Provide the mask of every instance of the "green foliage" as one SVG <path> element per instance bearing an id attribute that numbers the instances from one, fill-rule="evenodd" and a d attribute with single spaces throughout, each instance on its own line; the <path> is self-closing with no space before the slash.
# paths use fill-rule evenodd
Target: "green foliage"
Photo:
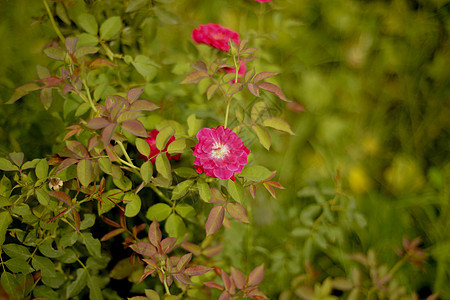
<path id="1" fill-rule="evenodd" d="M 4 100 L 0 112 L 0 253 L 1 263 L 0 294 L 5 293 L 12 299 L 48 298 L 53 299 L 173 299 L 264 298 L 295 299 L 405 299 L 449 297 L 449 262 L 448 209 L 448 94 L 448 5 L 443 1 L 301 1 L 275 0 L 264 4 L 256 1 L 174 1 L 20 1 L 2 3 L 0 31 L 4 41 L 0 50 L 0 94 Z M 231 128 L 251 151 L 246 166 L 230 180 L 219 180 L 194 169 L 192 152 L 199 130 L 220 125 Z M 239 31 L 240 43 L 229 41 L 229 52 L 191 42 L 192 29 L 199 23 L 214 22 Z M 128 281 L 131 288 L 117 289 L 116 281 Z M 159 130 L 152 144 L 149 132 Z"/>

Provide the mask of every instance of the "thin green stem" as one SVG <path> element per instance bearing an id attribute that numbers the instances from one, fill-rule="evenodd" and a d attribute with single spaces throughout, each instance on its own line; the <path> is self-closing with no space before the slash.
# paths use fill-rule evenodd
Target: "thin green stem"
<path id="1" fill-rule="evenodd" d="M 88 85 L 86 79 L 83 79 L 82 82 L 84 87 L 86 91 L 89 104 L 95 113 L 97 114 L 98 112 L 97 108 L 96 108 L 92 99 Z"/>
<path id="2" fill-rule="evenodd" d="M 232 99 L 228 99 L 227 104 L 225 117 L 224 128 L 228 127 L 227 126 L 228 121 L 229 111 L 231 100 Z"/>
<path id="3" fill-rule="evenodd" d="M 235 68 L 235 83 L 239 82 L 238 81 L 238 74 L 240 66 L 240 62 L 239 64 L 237 60 L 236 61 L 236 56 L 233 55 L 233 60 Z"/>
<path id="4" fill-rule="evenodd" d="M 166 292 L 166 294 L 171 295 L 169 288 L 166 281 L 167 278 L 165 273 L 164 272 L 164 277 L 163 282 Z"/>
<path id="5" fill-rule="evenodd" d="M 117 141 L 117 143 L 121 149 L 128 163 L 127 165 L 133 168 L 138 169 L 139 169 L 138 167 L 134 166 L 134 165 L 125 148 L 122 142 L 121 141 Z"/>
<path id="6" fill-rule="evenodd" d="M 157 187 L 152 184 L 148 184 L 150 185 L 146 185 L 148 186 L 162 199 L 172 206 L 173 206 L 173 204 L 171 200 L 160 191 Z"/>
<path id="7" fill-rule="evenodd" d="M 65 39 L 58 27 L 55 21 L 50 9 L 46 0 L 43 0 L 44 5 L 46 9 L 51 22 L 52 26 L 59 38 L 62 42 L 63 44 L 65 43 Z"/>
<path id="8" fill-rule="evenodd" d="M 389 274 L 394 275 L 395 272 L 406 262 L 408 258 L 408 254 L 406 255 L 400 260 L 395 264 L 389 272 Z"/>

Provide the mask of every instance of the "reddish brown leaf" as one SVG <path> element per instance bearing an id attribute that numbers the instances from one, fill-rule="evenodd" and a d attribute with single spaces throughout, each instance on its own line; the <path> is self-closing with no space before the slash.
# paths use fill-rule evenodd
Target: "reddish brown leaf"
<path id="1" fill-rule="evenodd" d="M 127 120 L 129 121 L 124 121 L 122 124 L 122 128 L 131 133 L 137 136 L 143 137 L 147 137 L 149 135 L 148 134 L 145 128 L 140 121 L 136 120 Z"/>
<path id="2" fill-rule="evenodd" d="M 111 231 L 106 234 L 101 238 L 101 242 L 108 240 L 120 234 L 126 230 L 123 228 L 118 228 Z"/>
<path id="3" fill-rule="evenodd" d="M 188 253 L 188 254 L 183 255 L 178 261 L 176 268 L 178 272 L 180 272 L 185 269 L 186 266 L 190 261 L 192 257 L 192 253 Z"/>
<path id="4" fill-rule="evenodd" d="M 53 93 L 51 88 L 42 88 L 40 92 L 40 99 L 43 106 L 47 111 L 50 107 L 53 101 Z"/>
<path id="5" fill-rule="evenodd" d="M 276 196 L 275 192 L 272 186 L 270 185 L 266 182 L 263 183 L 263 184 L 266 189 L 271 195 L 273 198 L 277 199 Z"/>
<path id="6" fill-rule="evenodd" d="M 114 226 L 112 227 L 117 227 L 117 228 L 121 227 L 118 223 L 107 218 L 102 215 L 101 217 L 103 221 L 109 225 Z"/>
<path id="7" fill-rule="evenodd" d="M 138 100 L 131 104 L 130 109 L 132 111 L 153 111 L 159 108 L 160 107 L 150 101 L 144 100 Z"/>
<path id="8" fill-rule="evenodd" d="M 100 137 L 98 136 L 93 136 L 89 139 L 88 144 L 88 151 L 90 151 L 96 147 L 100 141 Z"/>
<path id="9" fill-rule="evenodd" d="M 195 244 L 187 242 L 183 242 L 185 243 L 181 244 L 181 247 L 185 250 L 192 253 L 194 256 L 198 256 L 201 255 L 201 251 L 202 251 L 201 247 Z"/>
<path id="10" fill-rule="evenodd" d="M 102 132 L 102 139 L 103 147 L 106 148 L 109 144 L 112 136 L 114 132 L 117 125 L 113 123 L 104 128 Z M 108 154 L 109 156 L 109 153 Z"/>
<path id="11" fill-rule="evenodd" d="M 217 283 L 210 281 L 206 282 L 203 283 L 203 284 L 208 287 L 213 288 L 215 288 L 220 290 L 224 290 L 223 286 Z"/>
<path id="12" fill-rule="evenodd" d="M 172 251 L 176 244 L 177 240 L 177 238 L 173 237 L 168 237 L 161 241 L 161 245 L 162 253 L 165 254 L 166 254 Z"/>
<path id="13" fill-rule="evenodd" d="M 150 241 L 154 246 L 158 248 L 160 244 L 161 238 L 162 236 L 159 223 L 155 220 L 151 223 L 149 230 L 148 235 Z"/>
<path id="14" fill-rule="evenodd" d="M 65 142 L 67 147 L 78 159 L 87 158 L 89 157 L 89 153 L 85 146 L 81 143 L 79 141 L 73 140 L 69 140 Z"/>
<path id="15" fill-rule="evenodd" d="M 247 283 L 249 287 L 250 286 L 255 286 L 257 285 L 263 280 L 264 276 L 264 264 L 263 264 L 259 266 L 258 266 L 249 274 Z"/>
<path id="16" fill-rule="evenodd" d="M 52 76 L 49 69 L 45 67 L 40 65 L 36 65 L 36 71 L 39 78 L 40 79 L 48 77 Z"/>
<path id="17" fill-rule="evenodd" d="M 227 211 L 230 216 L 239 221 L 245 223 L 250 223 L 249 218 L 247 214 L 247 212 L 244 206 L 239 203 L 233 203 L 229 202 L 226 206 Z"/>
<path id="18" fill-rule="evenodd" d="M 225 290 L 229 291 L 230 290 L 232 285 L 231 284 L 231 280 L 229 276 L 225 271 L 221 270 L 221 276 L 224 286 Z"/>
<path id="19" fill-rule="evenodd" d="M 202 71 L 207 72 L 207 68 L 206 64 L 202 61 L 198 61 L 194 64 L 191 64 L 191 67 L 199 71 Z"/>
<path id="20" fill-rule="evenodd" d="M 179 274 L 173 274 L 173 277 L 180 282 L 184 283 L 184 284 L 188 285 L 192 284 L 192 282 L 188 276 L 182 273 L 177 273 Z"/>
<path id="21" fill-rule="evenodd" d="M 208 236 L 213 234 L 217 232 L 220 228 L 222 225 L 224 218 L 225 213 L 225 209 L 221 206 L 216 206 L 211 209 L 207 221 L 205 225 L 206 232 Z"/>
<path id="22" fill-rule="evenodd" d="M 14 91 L 12 96 L 10 98 L 6 104 L 11 104 L 15 102 L 24 96 L 36 90 L 40 89 L 40 87 L 38 84 L 34 83 L 27 83 L 27 84 L 17 87 Z"/>
<path id="23" fill-rule="evenodd" d="M 115 64 L 105 59 L 99 58 L 97 59 L 96 59 L 91 62 L 90 61 L 89 67 L 90 69 L 94 69 L 107 66 L 115 66 Z"/>
<path id="24" fill-rule="evenodd" d="M 100 117 L 96 117 L 88 121 L 87 125 L 86 126 L 91 129 L 101 129 L 107 127 L 110 123 L 109 121 L 104 118 Z"/>
<path id="25" fill-rule="evenodd" d="M 253 199 L 255 199 L 256 193 L 256 186 L 252 184 L 251 186 L 250 184 L 249 191 Z"/>
<path id="26" fill-rule="evenodd" d="M 210 203 L 219 203 L 221 204 L 226 202 L 225 198 L 224 197 L 220 191 L 216 188 L 211 188 L 210 191 Z"/>
<path id="27" fill-rule="evenodd" d="M 77 41 L 78 43 L 78 38 L 70 37 L 65 39 L 65 46 L 68 53 L 72 54 L 75 52 Z"/>
<path id="28" fill-rule="evenodd" d="M 257 84 L 249 83 L 247 85 L 248 89 L 254 96 L 258 97 L 260 96 L 259 89 L 259 88 Z"/>
<path id="29" fill-rule="evenodd" d="M 245 275 L 242 272 L 235 268 L 231 266 L 231 276 L 234 283 L 238 289 L 242 289 L 245 287 L 246 281 Z"/>
<path id="30" fill-rule="evenodd" d="M 255 84 L 262 80 L 264 80 L 271 77 L 278 75 L 280 73 L 270 72 L 263 72 L 258 74 L 254 77 L 253 82 Z"/>
<path id="31" fill-rule="evenodd" d="M 98 53 L 99 49 L 98 47 L 90 46 L 83 46 L 81 47 L 80 47 L 75 51 L 74 56 L 77 59 L 84 57 L 86 55 Z"/>
<path id="32" fill-rule="evenodd" d="M 223 291 L 219 298 L 219 300 L 230 300 L 231 298 L 229 292 L 225 290 L 226 291 Z"/>
<path id="33" fill-rule="evenodd" d="M 61 191 L 54 191 L 47 193 L 51 196 L 61 201 L 70 207 L 72 207 L 72 202 L 71 204 L 72 198 L 71 200 L 70 196 L 65 193 Z"/>
<path id="34" fill-rule="evenodd" d="M 208 73 L 204 71 L 200 70 L 201 71 L 195 71 L 188 74 L 180 83 L 181 84 L 199 83 L 202 79 L 209 77 Z"/>
<path id="35" fill-rule="evenodd" d="M 151 270 L 145 273 L 140 277 L 138 281 L 139 283 L 145 279 L 147 277 L 156 271 L 154 268 L 153 270 Z"/>
<path id="36" fill-rule="evenodd" d="M 144 90 L 144 87 L 136 87 L 138 88 L 134 88 L 128 91 L 127 96 L 127 100 L 130 104 L 134 102 L 140 97 Z"/>
<path id="37" fill-rule="evenodd" d="M 266 82 L 263 82 L 259 84 L 259 86 L 262 90 L 263 89 L 272 93 L 282 100 L 288 102 L 292 101 L 290 100 L 288 100 L 285 96 L 281 89 L 281 88 L 274 84 Z"/>
<path id="38" fill-rule="evenodd" d="M 206 273 L 210 271 L 212 269 L 210 268 L 205 266 L 199 265 L 195 265 L 197 266 L 192 266 L 185 269 L 184 273 L 188 275 L 189 276 L 198 276 Z"/>
<path id="39" fill-rule="evenodd" d="M 62 161 L 62 162 L 57 168 L 55 172 L 55 174 L 57 174 L 65 169 L 78 162 L 80 160 L 73 158 L 67 158 Z"/>
<path id="40" fill-rule="evenodd" d="M 78 212 L 75 208 L 72 209 L 73 215 L 75 226 L 75 228 L 77 232 L 80 232 L 80 228 L 81 224 L 80 216 Z"/>
<path id="41" fill-rule="evenodd" d="M 158 263 L 156 262 L 152 259 L 143 259 L 144 262 L 148 264 L 147 265 L 145 269 L 146 270 L 154 269 L 158 269 Z"/>
<path id="42" fill-rule="evenodd" d="M 56 76 L 51 76 L 49 77 L 43 78 L 39 80 L 39 82 L 43 82 L 44 84 L 43 88 L 46 88 L 56 86 L 65 83 L 65 81 L 60 78 Z"/>
<path id="43" fill-rule="evenodd" d="M 219 244 L 205 248 L 202 252 L 203 255 L 209 257 L 213 257 L 219 254 L 221 251 L 223 247 L 221 244 Z"/>
<path id="44" fill-rule="evenodd" d="M 130 248 L 137 253 L 142 255 L 150 257 L 156 254 L 157 252 L 156 248 L 151 245 L 150 243 L 141 241 L 134 244 L 130 245 Z M 118 229 L 122 229 L 124 228 L 120 228 Z"/>

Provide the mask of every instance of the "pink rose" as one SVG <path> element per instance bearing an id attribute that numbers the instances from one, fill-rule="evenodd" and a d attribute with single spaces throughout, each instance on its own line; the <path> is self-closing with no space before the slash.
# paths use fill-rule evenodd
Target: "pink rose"
<path id="1" fill-rule="evenodd" d="M 250 151 L 243 143 L 241 139 L 232 131 L 228 128 L 224 128 L 223 126 L 219 126 L 217 129 L 211 128 L 204 128 L 197 133 L 197 138 L 199 141 L 195 146 L 193 155 L 195 156 L 194 166 L 197 172 L 200 173 L 204 172 L 207 176 L 223 179 L 230 179 L 235 180 L 234 174 L 242 171 L 243 166 L 247 164 L 247 158 Z"/>
<path id="2" fill-rule="evenodd" d="M 262 3 L 265 2 L 270 2 L 273 0 L 254 0 L 254 1 Z"/>
<path id="3" fill-rule="evenodd" d="M 150 148 L 150 153 L 149 157 L 146 157 L 142 155 L 139 156 L 139 158 L 145 158 L 143 159 L 148 160 L 150 159 L 153 164 L 155 163 L 157 154 L 161 152 L 156 146 L 156 138 L 159 132 L 159 131 L 155 129 L 150 132 L 149 131 L 149 136 L 144 140 L 149 144 Z M 173 156 L 166 152 L 167 157 L 170 161 L 171 159 L 178 160 L 179 160 L 181 155 L 182 154 L 178 154 Z M 167 151 L 167 148 L 170 143 L 172 143 L 175 139 L 173 135 L 168 141 L 165 148 L 164 147 L 163 151 Z"/>
<path id="4" fill-rule="evenodd" d="M 194 41 L 199 44 L 206 44 L 221 50 L 228 52 L 229 48 L 228 42 L 230 38 L 237 44 L 239 44 L 239 34 L 229 29 L 218 24 L 210 23 L 206 25 L 199 25 L 199 28 L 194 28 L 191 36 Z"/>

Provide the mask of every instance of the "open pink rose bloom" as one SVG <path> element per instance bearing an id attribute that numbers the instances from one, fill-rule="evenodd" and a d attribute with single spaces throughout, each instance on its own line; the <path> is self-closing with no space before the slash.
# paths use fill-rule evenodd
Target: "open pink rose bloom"
<path id="1" fill-rule="evenodd" d="M 144 140 L 149 144 L 150 148 L 150 153 L 149 157 L 146 157 L 142 155 L 139 156 L 139 158 L 145 158 L 143 159 L 148 160 L 150 159 L 153 164 L 155 163 L 157 154 L 161 152 L 156 146 L 156 138 L 159 132 L 156 128 L 150 132 L 149 131 L 149 136 Z M 182 154 L 178 154 L 173 156 L 168 153 L 166 153 L 167 156 L 169 160 L 173 159 L 175 160 L 179 160 L 181 155 Z M 175 139 L 173 135 L 168 141 L 164 150 L 162 151 L 167 151 L 167 148 L 170 143 L 172 143 Z"/>
<path id="2" fill-rule="evenodd" d="M 228 40 L 231 39 L 237 44 L 239 44 L 239 33 L 235 32 L 228 28 L 222 26 L 218 24 L 210 23 L 206 25 L 199 25 L 199 28 L 194 28 L 192 34 L 192 38 L 196 43 L 201 44 L 206 44 L 221 50 L 228 52 L 229 48 Z"/>
<path id="3" fill-rule="evenodd" d="M 266 2 L 270 2 L 273 0 L 253 0 L 261 3 Z"/>
<path id="4" fill-rule="evenodd" d="M 206 175 L 221 179 L 230 179 L 235 180 L 234 174 L 242 171 L 243 166 L 247 164 L 247 158 L 250 151 L 243 143 L 241 139 L 232 131 L 228 128 L 224 128 L 223 126 L 219 126 L 217 129 L 211 128 L 204 128 L 197 133 L 197 138 L 199 141 L 195 146 L 193 155 L 196 157 L 194 164 L 195 170 L 199 173 L 205 172 Z"/>

